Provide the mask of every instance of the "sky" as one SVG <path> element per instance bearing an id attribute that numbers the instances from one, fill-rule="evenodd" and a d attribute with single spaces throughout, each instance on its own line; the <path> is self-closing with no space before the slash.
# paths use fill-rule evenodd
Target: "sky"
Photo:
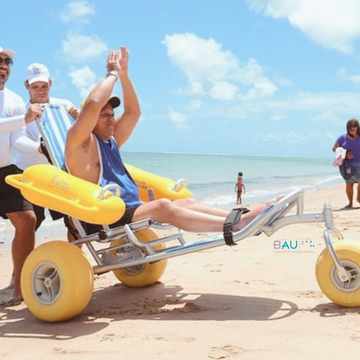
<path id="1" fill-rule="evenodd" d="M 3 48 L 12 48 L 17 54 L 6 86 L 28 101 L 28 94 L 24 86 L 26 68 L 33 62 L 45 64 L 49 69 L 53 82 L 51 96 L 68 99 L 78 106 L 96 84 L 105 76 L 108 50 L 126 46 L 130 54 L 129 74 L 140 100 L 141 118 L 132 136 L 123 147 L 124 151 L 231 154 L 260 156 L 333 157 L 332 147 L 338 136 L 346 132 L 346 121 L 360 116 L 360 0 L 126 0 L 60 1 L 33 0 L 24 7 L 23 0 L 2 2 L 2 34 L 0 44 Z M 122 98 L 121 84 L 117 83 L 113 92 Z"/>

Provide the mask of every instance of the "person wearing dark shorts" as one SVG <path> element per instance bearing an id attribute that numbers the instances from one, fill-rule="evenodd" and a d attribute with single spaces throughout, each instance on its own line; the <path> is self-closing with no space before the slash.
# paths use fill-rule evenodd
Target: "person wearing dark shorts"
<path id="1" fill-rule="evenodd" d="M 8 219 L 7 213 L 12 213 L 20 211 L 33 210 L 33 205 L 30 203 L 22 196 L 20 191 L 5 182 L 5 178 L 7 175 L 20 174 L 22 171 L 16 167 L 18 166 L 11 164 L 13 165 L 6 166 L 0 169 L 0 214 L 4 219 Z"/>
<path id="2" fill-rule="evenodd" d="M 354 208 L 353 204 L 354 192 L 354 184 L 357 184 L 357 190 L 356 201 L 360 204 L 360 127 L 358 119 L 350 119 L 346 125 L 347 133 L 341 135 L 336 141 L 333 147 L 334 152 L 339 146 L 346 150 L 345 158 L 342 165 L 339 166 L 339 170 L 341 175 L 345 181 L 346 187 L 346 193 L 349 203 L 343 209 L 349 210 Z"/>
<path id="3" fill-rule="evenodd" d="M 11 213 L 19 211 L 34 210 L 36 217 L 36 224 L 35 229 L 37 230 L 40 225 L 45 218 L 44 209 L 45 208 L 32 204 L 25 199 L 24 199 L 19 190 L 6 183 L 5 178 L 7 175 L 20 174 L 24 172 L 12 163 L 11 165 L 4 167 L 0 169 L 0 214 L 4 219 L 8 219 L 6 213 Z M 53 220 L 63 218 L 64 214 L 54 211 L 50 210 L 50 214 Z"/>
<path id="4" fill-rule="evenodd" d="M 33 104 L 51 104 L 60 106 L 66 110 L 75 120 L 78 115 L 78 110 L 73 103 L 66 99 L 55 98 L 50 96 L 52 82 L 48 68 L 44 65 L 39 63 L 33 63 L 28 66 L 26 73 L 26 79 L 24 84 L 29 94 L 29 99 L 25 105 L 25 111 Z M 34 165 L 51 163 L 51 159 L 46 154 L 46 150 L 41 142 L 41 135 L 35 121 L 14 132 L 14 137 L 17 144 L 17 155 L 15 159 L 15 163 L 20 169 L 25 170 L 29 167 Z M 45 219 L 45 209 L 34 204 L 34 209 L 37 219 L 36 230 Z M 64 214 L 49 209 L 52 220 L 57 220 L 63 218 Z M 72 242 L 73 238 L 68 235 L 68 239 Z"/>
<path id="5" fill-rule="evenodd" d="M 6 176 L 12 174 L 16 174 L 20 171 L 16 166 L 12 164 L 12 148 L 16 149 L 17 144 L 14 136 L 14 132 L 42 115 L 40 105 L 32 105 L 26 113 L 23 99 L 4 86 L 10 75 L 15 53 L 12 49 L 3 49 L 0 45 L 0 71 L 2 75 L 0 79 L 0 151 L 1 155 L 0 160 L 0 215 L 4 218 L 10 220 L 15 229 L 15 235 L 12 244 L 12 248 L 13 270 L 11 284 L 13 291 L 12 303 L 17 304 L 22 301 L 22 297 L 20 285 L 20 280 L 21 270 L 28 254 L 33 250 L 35 243 L 35 231 L 36 217 L 31 204 L 23 198 L 20 192 L 8 185 L 5 181 Z"/>
<path id="6" fill-rule="evenodd" d="M 110 228 L 115 228 L 121 226 L 123 226 L 132 222 L 132 219 L 134 214 L 136 210 L 140 205 L 136 206 L 126 208 L 124 215 L 117 221 L 114 223 L 109 225 Z M 92 224 L 81 222 L 84 227 L 86 234 L 89 235 L 94 234 L 99 232 L 104 228 L 100 225 Z"/>

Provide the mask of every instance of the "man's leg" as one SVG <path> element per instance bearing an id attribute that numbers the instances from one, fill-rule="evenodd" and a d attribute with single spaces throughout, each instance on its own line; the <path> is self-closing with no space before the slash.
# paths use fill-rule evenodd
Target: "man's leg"
<path id="1" fill-rule="evenodd" d="M 220 216 L 202 212 L 187 208 L 177 206 L 176 203 L 166 199 L 159 199 L 142 205 L 135 211 L 132 221 L 138 221 L 146 218 L 150 218 L 163 223 L 169 223 L 181 229 L 191 232 L 219 232 L 223 231 L 223 227 L 226 217 L 229 213 L 223 210 L 226 214 L 226 216 Z M 240 230 L 251 222 L 255 218 L 274 200 L 266 204 L 261 204 L 242 216 L 240 222 L 234 226 L 234 231 Z M 221 209 L 215 209 L 214 212 Z"/>
<path id="2" fill-rule="evenodd" d="M 172 203 L 176 206 L 186 209 L 192 210 L 200 212 L 211 215 L 219 216 L 227 218 L 226 217 L 228 216 L 229 212 L 223 209 L 218 208 L 204 204 L 199 202 L 193 198 L 189 197 L 190 198 L 185 198 L 173 201 Z"/>
<path id="3" fill-rule="evenodd" d="M 353 206 L 353 190 L 354 184 L 352 183 L 346 183 L 346 194 L 348 198 L 349 202 L 349 204 L 345 207 L 348 208 L 352 208 Z"/>
<path id="4" fill-rule="evenodd" d="M 6 214 L 15 228 L 15 236 L 12 245 L 12 255 L 14 271 L 13 272 L 13 279 L 14 283 L 13 298 L 14 302 L 21 302 L 22 298 L 20 283 L 21 270 L 27 257 L 34 248 L 35 242 L 35 232 L 36 218 L 35 213 L 31 210 L 24 211 L 16 212 Z"/>
<path id="5" fill-rule="evenodd" d="M 64 218 L 64 222 L 67 228 L 67 238 L 68 242 L 72 243 L 73 242 L 81 237 L 73 221 L 73 218 L 69 216 L 65 215 Z M 80 244 L 81 245 L 75 245 L 79 248 L 82 249 L 82 245 Z"/>
<path id="6" fill-rule="evenodd" d="M 33 207 L 36 217 L 36 224 L 35 231 L 37 230 L 45 219 L 45 210 L 44 208 L 37 205 L 33 205 Z"/>

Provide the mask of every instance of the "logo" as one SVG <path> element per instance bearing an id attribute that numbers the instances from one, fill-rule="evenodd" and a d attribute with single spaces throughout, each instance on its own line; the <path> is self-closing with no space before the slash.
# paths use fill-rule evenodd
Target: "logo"
<path id="1" fill-rule="evenodd" d="M 313 241 L 311 240 L 305 240 L 299 241 L 297 240 L 283 241 L 276 240 L 278 241 L 274 241 L 273 245 L 274 249 L 274 252 L 281 253 L 313 253 L 315 245 Z"/>
<path id="2" fill-rule="evenodd" d="M 6 117 L 10 117 L 15 115 L 16 114 L 16 110 L 13 108 L 8 108 L 6 112 Z"/>
<path id="3" fill-rule="evenodd" d="M 57 174 L 55 174 L 51 180 L 49 184 L 50 187 L 53 186 L 58 188 L 64 191 L 68 192 L 70 188 L 70 184 L 66 181 L 62 180 L 59 179 L 59 175 Z"/>
<path id="4" fill-rule="evenodd" d="M 33 69 L 33 74 L 35 75 L 39 75 L 41 73 L 41 69 L 38 67 L 34 66 Z"/>

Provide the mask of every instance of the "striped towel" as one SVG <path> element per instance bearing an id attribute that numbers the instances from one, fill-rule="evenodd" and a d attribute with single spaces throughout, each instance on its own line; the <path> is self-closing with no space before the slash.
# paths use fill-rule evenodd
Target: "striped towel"
<path id="1" fill-rule="evenodd" d="M 44 108 L 41 118 L 36 121 L 41 135 L 44 141 L 53 165 L 63 169 L 65 164 L 65 159 L 64 155 L 67 133 L 69 129 L 75 121 L 69 113 L 64 108 L 59 106 L 60 105 L 47 104 Z"/>

